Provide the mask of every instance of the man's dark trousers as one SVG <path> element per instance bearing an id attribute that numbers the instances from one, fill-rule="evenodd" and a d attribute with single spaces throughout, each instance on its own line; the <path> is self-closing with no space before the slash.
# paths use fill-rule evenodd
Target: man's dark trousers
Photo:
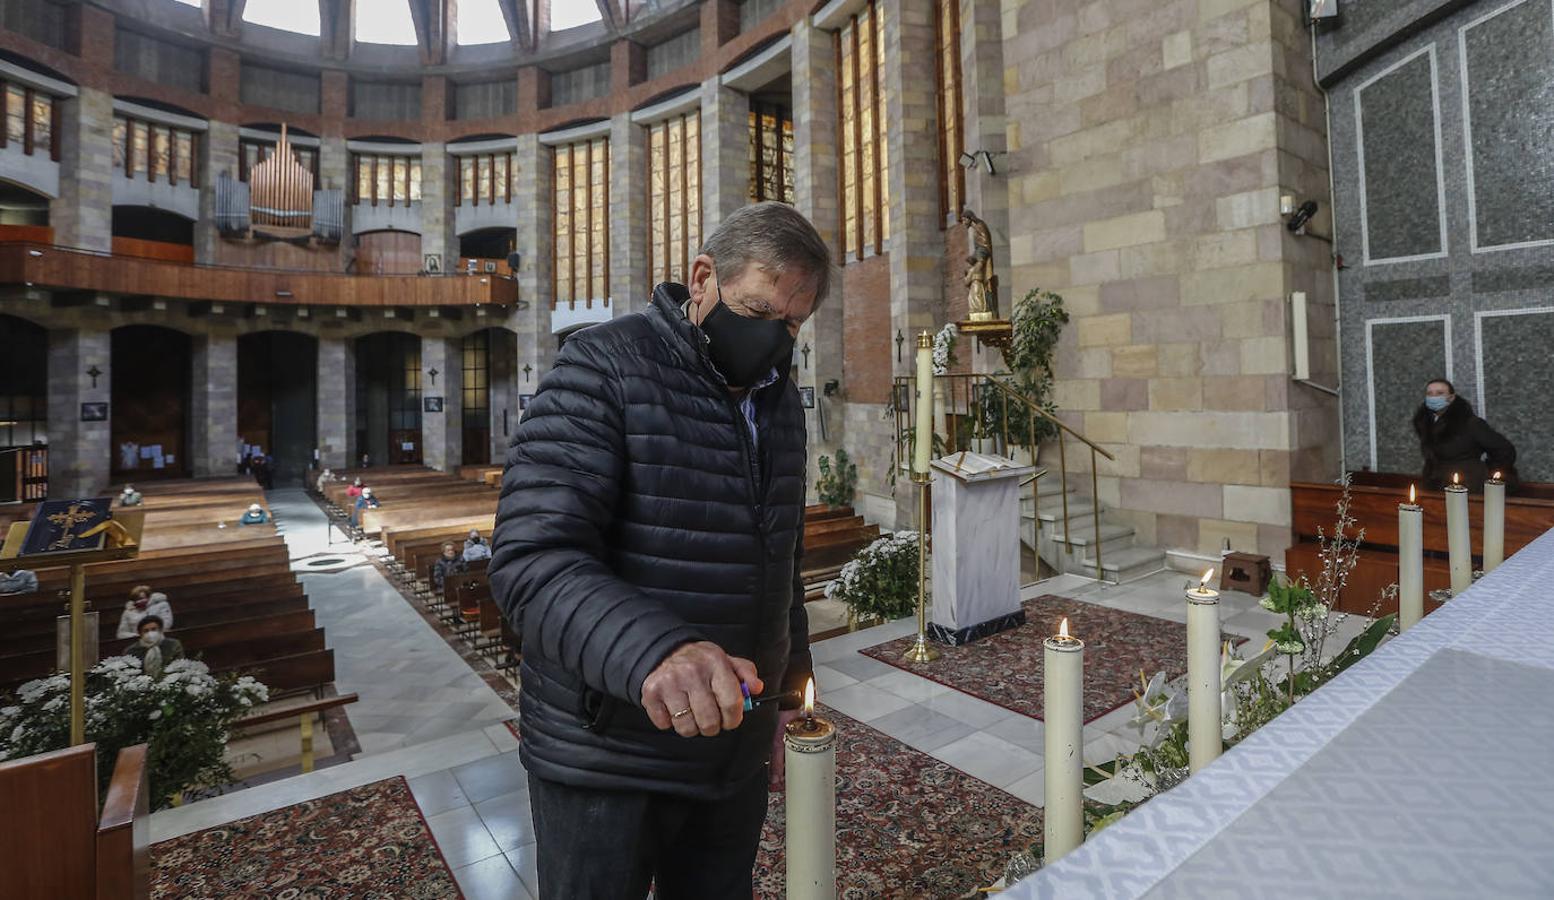
<path id="1" fill-rule="evenodd" d="M 652 883 L 658 900 L 751 900 L 754 858 L 767 809 L 767 776 L 764 770 L 720 800 L 701 801 L 645 792 L 599 790 L 573 787 L 529 775 L 529 792 L 536 836 L 540 900 L 642 900 Z"/>

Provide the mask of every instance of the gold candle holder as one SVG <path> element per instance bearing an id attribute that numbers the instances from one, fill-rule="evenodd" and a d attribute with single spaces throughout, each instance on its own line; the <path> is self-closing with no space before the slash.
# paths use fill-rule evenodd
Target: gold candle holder
<path id="1" fill-rule="evenodd" d="M 929 642 L 927 636 L 926 545 L 927 537 L 930 473 L 913 471 L 912 480 L 918 491 L 918 532 L 919 568 L 917 606 L 917 634 L 913 645 L 903 652 L 902 658 L 908 662 L 927 663 L 940 659 L 940 651 Z"/>

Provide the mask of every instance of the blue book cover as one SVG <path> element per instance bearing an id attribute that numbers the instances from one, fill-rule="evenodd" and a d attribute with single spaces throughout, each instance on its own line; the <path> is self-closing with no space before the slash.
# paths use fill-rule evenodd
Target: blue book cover
<path id="1" fill-rule="evenodd" d="M 24 540 L 21 555 L 44 555 L 57 552 L 100 549 L 106 544 L 106 533 L 100 532 L 84 540 L 80 535 L 111 518 L 111 498 L 100 498 L 44 501 L 39 503 Z"/>

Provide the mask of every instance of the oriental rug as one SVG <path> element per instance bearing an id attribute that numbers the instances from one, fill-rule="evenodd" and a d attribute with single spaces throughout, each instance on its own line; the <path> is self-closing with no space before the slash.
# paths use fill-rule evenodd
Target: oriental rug
<path id="1" fill-rule="evenodd" d="M 461 898 L 461 893 L 404 778 L 396 777 L 207 829 L 156 844 L 152 848 L 152 898 L 251 898 L 257 900 L 308 898 L 375 900 L 382 898 Z"/>
<path id="2" fill-rule="evenodd" d="M 1134 701 L 1142 670 L 1146 678 L 1164 670 L 1168 681 L 1186 673 L 1186 625 L 1053 595 L 1042 595 L 1024 603 L 1027 623 L 962 646 L 936 645 L 942 656 L 931 664 L 904 661 L 902 654 L 915 640 L 915 635 L 879 644 L 860 651 L 866 655 L 1031 718 L 1043 719 L 1043 641 L 1057 632 L 1060 620 L 1068 617 L 1070 633 L 1085 642 L 1084 677 L 1084 721 L 1089 722 Z M 1227 635 L 1238 646 L 1245 638 Z"/>
<path id="3" fill-rule="evenodd" d="M 837 727 L 837 897 L 846 900 L 873 898 L 959 898 L 993 883 L 1001 876 L 1010 856 L 1042 843 L 1042 813 L 1036 807 L 910 747 L 877 730 L 821 705 L 819 711 Z M 785 880 L 785 814 L 783 794 L 772 794 L 755 866 L 756 895 L 763 900 L 782 900 Z"/>

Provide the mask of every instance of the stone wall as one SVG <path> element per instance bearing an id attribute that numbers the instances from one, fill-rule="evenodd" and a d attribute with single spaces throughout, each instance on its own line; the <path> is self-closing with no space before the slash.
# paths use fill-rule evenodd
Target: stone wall
<path id="1" fill-rule="evenodd" d="M 1234 548 L 1280 556 L 1289 541 L 1289 476 L 1295 467 L 1312 477 L 1337 475 L 1328 403 L 1290 383 L 1286 299 L 1294 289 L 1311 291 L 1315 321 L 1332 302 L 1326 244 L 1286 233 L 1278 210 L 1281 192 L 1327 201 L 1322 104 L 1312 84 L 1299 0 L 1106 0 L 1079 5 L 1027 0 L 1005 10 L 1004 33 L 1012 296 L 1040 286 L 1062 293 L 1073 316 L 1058 354 L 1057 402 L 1071 423 L 1118 457 L 1100 468 L 1101 499 L 1137 528 L 1142 540 L 1170 549 L 1213 554 L 1227 538 Z M 1332 367 L 1331 328 L 1313 358 Z"/>

